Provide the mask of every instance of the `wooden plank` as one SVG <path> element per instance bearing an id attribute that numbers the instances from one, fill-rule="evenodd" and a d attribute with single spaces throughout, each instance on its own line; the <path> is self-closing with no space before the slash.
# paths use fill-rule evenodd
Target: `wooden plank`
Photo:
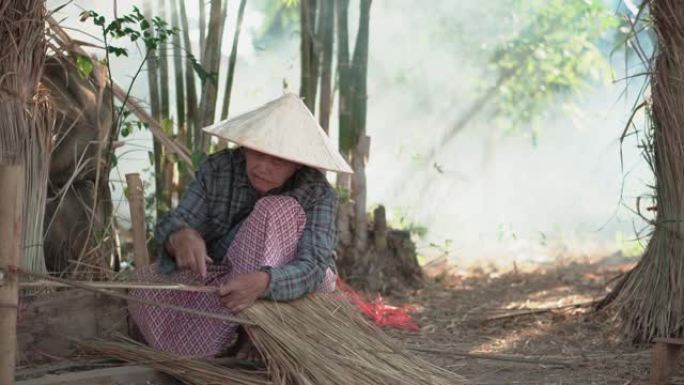
<path id="1" fill-rule="evenodd" d="M 150 260 L 146 243 L 146 233 L 147 233 L 145 221 L 144 196 L 142 181 L 138 173 L 128 173 L 126 178 L 128 189 L 128 196 L 131 220 L 132 227 L 133 249 L 135 266 L 138 268 L 148 265 Z"/>
<path id="2" fill-rule="evenodd" d="M 20 362 L 32 364 L 44 362 L 52 357 L 67 357 L 78 351 L 72 343 L 72 339 L 87 339 L 97 337 L 105 338 L 113 333 L 127 334 L 127 316 L 126 301 L 95 293 L 78 290 L 61 290 L 38 295 L 21 298 L 22 305 L 17 327 Z"/>
<path id="3" fill-rule="evenodd" d="M 60 374 L 52 374 L 29 380 L 18 381 L 15 385 L 117 385 L 121 384 L 132 385 L 178 385 L 181 383 L 167 375 L 147 367 L 139 366 L 121 366 L 123 367 L 108 368 Z"/>
<path id="4" fill-rule="evenodd" d="M 0 165 L 0 268 L 6 272 L 18 267 L 21 259 L 21 239 L 24 174 L 23 166 L 11 165 Z M 16 327 L 17 323 L 18 295 L 18 278 L 16 274 L 10 274 L 4 273 L 3 286 L 0 286 L 0 385 L 13 385 L 16 361 L 17 333 Z"/>
<path id="5" fill-rule="evenodd" d="M 658 337 L 653 339 L 653 342 L 677 345 L 684 345 L 684 338 L 672 338 L 662 337 Z"/>
<path id="6" fill-rule="evenodd" d="M 674 344 L 669 344 L 662 342 L 656 342 L 652 355 L 650 384 L 655 385 L 662 385 L 666 384 L 668 376 L 669 376 L 677 362 L 682 346 Z"/>

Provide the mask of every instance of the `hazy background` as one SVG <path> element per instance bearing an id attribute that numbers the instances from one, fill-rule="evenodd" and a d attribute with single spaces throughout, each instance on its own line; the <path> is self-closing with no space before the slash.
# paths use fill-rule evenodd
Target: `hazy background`
<path id="1" fill-rule="evenodd" d="M 511 266 L 513 261 L 552 261 L 564 254 L 598 256 L 621 252 L 628 255 L 639 253 L 633 238 L 646 225 L 631 211 L 639 194 L 646 194 L 653 177 L 638 151 L 636 138 L 630 137 L 622 144 L 624 166 L 621 170 L 619 139 L 631 109 L 638 89 L 618 80 L 625 76 L 624 52 L 617 51 L 611 60 L 614 74 L 571 97 L 559 98 L 548 111 L 548 117 L 534 125 L 507 130 L 485 110 L 437 154 L 436 164 L 424 161 L 424 156 L 479 94 L 497 80 L 487 65 L 487 56 L 492 47 L 516 31 L 523 17 L 507 9 L 513 0 L 462 0 L 456 1 L 374 0 L 371 8 L 367 130 L 372 139 L 368 172 L 368 205 L 385 204 L 392 223 L 427 230 L 418 240 L 419 254 L 434 256 L 446 253 L 459 265 L 493 261 L 503 266 Z M 298 22 L 288 26 L 280 35 L 264 37 L 263 30 L 273 1 L 250 0 L 247 4 L 234 82 L 231 117 L 281 95 L 285 84 L 293 92 L 299 91 L 299 45 Z M 150 133 L 139 132 L 125 139 L 126 145 L 119 150 L 119 168 L 112 176 L 122 224 L 126 224 L 128 209 L 122 197 L 124 173 L 144 171 L 146 181 L 151 183 L 148 152 L 152 147 Z M 100 33 L 93 25 L 77 21 L 80 10 L 91 9 L 112 18 L 112 2 L 75 1 L 55 15 L 76 39 L 91 41 Z M 134 45 L 120 43 L 129 48 L 130 58 L 112 59 L 113 74 L 118 84 L 127 85 L 142 57 Z M 239 1 L 230 1 L 222 61 L 227 62 Z M 145 101 L 147 93 L 147 78 L 143 72 L 134 85 L 132 94 Z M 186 1 L 190 26 L 198 26 L 196 1 Z M 115 2 L 118 13 L 127 13 L 141 1 L 123 0 Z M 630 2 L 606 1 L 607 5 L 618 12 L 629 12 Z M 350 31 L 355 31 L 358 3 L 350 1 Z M 190 30 L 191 37 L 198 43 L 199 30 Z M 638 66 L 627 64 L 630 73 L 638 72 Z M 332 115 L 333 138 L 335 134 L 336 115 Z M 63 3 L 49 0 L 49 8 Z"/>

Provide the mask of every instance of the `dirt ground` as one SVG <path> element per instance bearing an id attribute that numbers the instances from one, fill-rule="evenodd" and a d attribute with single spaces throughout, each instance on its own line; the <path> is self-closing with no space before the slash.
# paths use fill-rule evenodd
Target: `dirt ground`
<path id="1" fill-rule="evenodd" d="M 502 274 L 494 272 L 475 271 L 468 274 L 444 273 L 444 266 L 433 270 L 431 283 L 425 288 L 405 295 L 392 297 L 388 301 L 396 305 L 407 305 L 415 309 L 414 316 L 422 327 L 420 332 L 388 330 L 388 333 L 399 339 L 425 359 L 465 376 L 474 384 L 608 384 L 623 385 L 648 383 L 651 346 L 635 347 L 621 341 L 618 325 L 611 311 L 596 313 L 588 303 L 603 297 L 617 276 L 631 267 L 629 263 L 605 260 L 598 262 L 560 263 L 526 272 L 513 271 Z M 684 370 L 671 375 L 670 384 L 684 384 Z M 496 359 L 477 358 L 477 354 L 485 354 Z"/>

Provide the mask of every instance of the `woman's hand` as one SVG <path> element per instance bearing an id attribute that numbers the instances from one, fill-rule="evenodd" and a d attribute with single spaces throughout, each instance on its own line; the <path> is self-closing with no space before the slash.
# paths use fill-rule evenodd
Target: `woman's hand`
<path id="1" fill-rule="evenodd" d="M 239 276 L 220 287 L 219 294 L 224 305 L 233 313 L 238 313 L 252 305 L 267 289 L 270 281 L 270 276 L 268 273 L 259 271 L 244 274 Z"/>
<path id="2" fill-rule="evenodd" d="M 167 243 L 167 249 L 175 258 L 178 268 L 183 269 L 189 269 L 197 273 L 202 277 L 206 277 L 207 272 L 206 263 L 213 261 L 207 254 L 206 245 L 201 235 L 195 230 L 191 228 L 185 228 L 171 234 Z"/>

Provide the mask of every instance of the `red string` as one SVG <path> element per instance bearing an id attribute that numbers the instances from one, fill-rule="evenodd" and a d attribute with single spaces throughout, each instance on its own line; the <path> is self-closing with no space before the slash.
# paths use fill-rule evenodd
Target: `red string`
<path id="1" fill-rule="evenodd" d="M 406 307 L 397 307 L 388 305 L 384 303 L 384 299 L 379 294 L 376 300 L 370 303 L 363 299 L 361 295 L 353 289 L 338 277 L 336 283 L 337 286 L 358 309 L 374 323 L 381 328 L 388 327 L 413 331 L 419 331 L 420 327 L 409 314 Z"/>

